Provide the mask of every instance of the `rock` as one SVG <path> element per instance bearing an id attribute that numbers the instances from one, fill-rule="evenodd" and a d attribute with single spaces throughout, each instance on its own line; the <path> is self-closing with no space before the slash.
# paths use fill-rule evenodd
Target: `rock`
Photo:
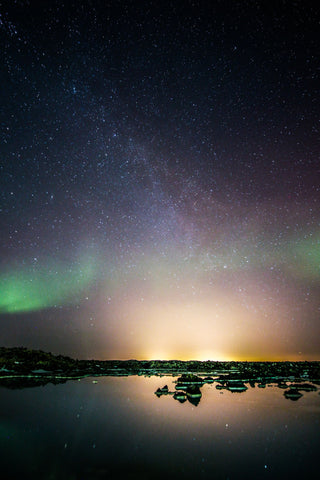
<path id="1" fill-rule="evenodd" d="M 306 383 L 297 383 L 295 384 L 291 384 L 290 387 L 291 388 L 298 390 L 307 391 L 305 392 L 312 391 L 316 391 L 317 389 L 318 388 L 314 385 Z"/>
<path id="2" fill-rule="evenodd" d="M 214 379 L 213 378 L 208 376 L 209 377 L 206 377 L 202 380 L 206 383 L 213 383 L 214 381 Z"/>
<path id="3" fill-rule="evenodd" d="M 178 383 L 177 385 L 176 383 L 175 389 L 178 390 L 186 390 L 188 387 L 188 385 L 180 383 Z"/>
<path id="4" fill-rule="evenodd" d="M 168 386 L 166 384 L 164 387 L 160 388 L 159 387 L 155 393 L 159 398 L 162 395 L 167 395 L 169 392 Z"/>
<path id="5" fill-rule="evenodd" d="M 181 391 L 178 391 L 174 393 L 173 397 L 174 399 L 179 401 L 180 403 L 184 403 L 186 401 L 187 397 L 186 393 Z"/>
<path id="6" fill-rule="evenodd" d="M 201 397 L 194 397 L 188 396 L 187 399 L 192 405 L 196 406 L 200 403 Z"/>
<path id="7" fill-rule="evenodd" d="M 225 389 L 229 388 L 228 387 L 224 385 L 218 384 L 216 385 L 216 389 L 220 390 Z"/>
<path id="8" fill-rule="evenodd" d="M 189 385 L 186 391 L 187 396 L 191 398 L 199 398 L 203 395 L 202 394 L 198 385 Z"/>
<path id="9" fill-rule="evenodd" d="M 298 390 L 294 389 L 290 389 L 284 392 L 285 399 L 286 398 L 295 401 L 296 401 L 303 396 Z"/>
<path id="10" fill-rule="evenodd" d="M 248 389 L 244 384 L 243 382 L 237 381 L 229 381 L 227 384 L 227 389 L 232 392 L 242 392 L 247 390 Z"/>
<path id="11" fill-rule="evenodd" d="M 277 386 L 279 388 L 284 389 L 288 388 L 288 385 L 284 382 L 279 382 Z"/>
<path id="12" fill-rule="evenodd" d="M 188 384 L 201 384 L 201 386 L 204 382 L 204 380 L 196 375 L 192 374 L 183 374 L 182 376 L 178 378 L 177 382 L 179 383 Z"/>

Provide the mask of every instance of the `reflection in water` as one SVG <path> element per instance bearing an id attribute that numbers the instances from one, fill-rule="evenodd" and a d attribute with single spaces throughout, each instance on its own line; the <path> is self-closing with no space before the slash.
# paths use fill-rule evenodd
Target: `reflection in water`
<path id="1" fill-rule="evenodd" d="M 168 385 L 168 394 L 153 395 L 159 386 L 159 377 L 91 377 L 58 385 L 49 385 L 21 390 L 1 388 L 0 403 L 1 420 L 0 435 L 1 478 L 11 480 L 20 479 L 45 480 L 160 479 L 166 478 L 201 479 L 250 479 L 306 478 L 318 470 L 320 403 L 319 391 L 310 391 L 297 402 L 289 402 L 275 384 L 264 389 L 250 387 L 243 393 L 236 393 L 224 388 L 220 391 L 216 386 L 227 386 L 216 379 L 198 386 L 201 393 L 200 402 L 185 393 L 189 385 L 183 384 L 177 377 L 165 376 L 161 378 L 162 385 Z M 183 407 L 172 398 L 179 393 L 186 396 Z M 176 388 L 181 383 L 186 390 Z"/>
<path id="2" fill-rule="evenodd" d="M 207 377 L 204 379 L 193 374 L 185 374 L 178 378 L 176 385 L 176 391 L 169 391 L 167 384 L 163 388 L 158 388 L 155 394 L 159 397 L 162 395 L 173 395 L 173 398 L 183 404 L 187 399 L 191 403 L 196 406 L 199 404 L 202 394 L 200 388 L 205 383 L 212 383 L 213 381 L 212 377 Z"/>
<path id="3" fill-rule="evenodd" d="M 170 391 L 167 385 L 156 390 L 155 394 L 158 398 L 163 395 L 172 395 L 174 399 L 182 403 L 188 400 L 191 403 L 196 406 L 200 403 L 202 395 L 200 388 L 205 384 L 217 382 L 216 389 L 221 390 L 227 390 L 231 392 L 244 392 L 249 389 L 245 384 L 247 380 L 234 379 L 227 375 L 217 377 L 215 380 L 211 377 L 207 377 L 203 378 L 193 374 L 184 374 L 176 380 L 175 391 Z M 302 391 L 306 392 L 317 391 L 316 385 L 309 383 L 288 383 L 279 380 L 277 384 L 270 384 L 267 386 L 275 386 L 281 389 L 287 389 L 284 393 L 285 398 L 294 401 L 296 401 L 304 395 L 300 392 Z M 251 380 L 252 381 L 247 381 L 251 388 L 255 388 L 255 383 L 257 382 Z M 266 388 L 266 383 L 257 383 L 259 388 Z"/>

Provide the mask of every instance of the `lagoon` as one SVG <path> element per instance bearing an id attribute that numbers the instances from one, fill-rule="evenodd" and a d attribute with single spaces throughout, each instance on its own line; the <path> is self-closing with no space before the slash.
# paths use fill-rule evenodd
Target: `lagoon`
<path id="1" fill-rule="evenodd" d="M 171 478 L 194 479 L 301 479 L 319 474 L 320 420 L 320 400 L 319 391 L 305 393 L 297 402 L 286 399 L 282 391 L 273 384 L 262 389 L 256 387 L 240 393 L 216 389 L 216 384 L 204 384 L 201 400 L 197 406 L 189 401 L 181 403 L 169 395 L 155 396 L 154 391 L 167 384 L 170 390 L 174 390 L 176 376 L 89 377 L 61 384 L 19 389 L 0 388 L 0 405 L 1 419 L 0 442 L 1 479 L 91 480 L 110 479 L 150 479 Z"/>

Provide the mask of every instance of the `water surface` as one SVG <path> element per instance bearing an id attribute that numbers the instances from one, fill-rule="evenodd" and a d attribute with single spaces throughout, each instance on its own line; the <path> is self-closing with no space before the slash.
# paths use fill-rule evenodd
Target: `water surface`
<path id="1" fill-rule="evenodd" d="M 189 478 L 212 479 L 251 479 L 304 478 L 319 474 L 318 462 L 320 447 L 320 398 L 318 391 L 305 393 L 302 398 L 295 402 L 284 398 L 283 391 L 273 386 L 263 388 L 250 388 L 242 394 L 216 390 L 215 384 L 202 386 L 202 397 L 198 407 L 187 401 L 181 404 L 170 395 L 158 397 L 153 392 L 167 383 L 174 390 L 173 377 L 149 377 L 131 376 L 88 378 L 64 384 L 14 390 L 0 388 L 1 396 L 0 452 L 2 479 L 63 479 L 78 480 L 127 478 L 132 479 Z"/>

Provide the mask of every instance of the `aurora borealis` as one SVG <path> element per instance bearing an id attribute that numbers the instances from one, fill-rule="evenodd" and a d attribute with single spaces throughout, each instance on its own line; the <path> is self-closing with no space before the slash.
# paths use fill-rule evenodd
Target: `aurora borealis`
<path id="1" fill-rule="evenodd" d="M 4 346 L 23 345 L 81 358 L 122 359 L 304 360 L 320 359 L 320 186 L 319 97 L 319 9 L 311 2 L 288 2 L 192 1 L 136 2 L 131 1 L 41 2 L 18 0 L 0 5 L 1 64 L 0 251 L 0 337 Z"/>

